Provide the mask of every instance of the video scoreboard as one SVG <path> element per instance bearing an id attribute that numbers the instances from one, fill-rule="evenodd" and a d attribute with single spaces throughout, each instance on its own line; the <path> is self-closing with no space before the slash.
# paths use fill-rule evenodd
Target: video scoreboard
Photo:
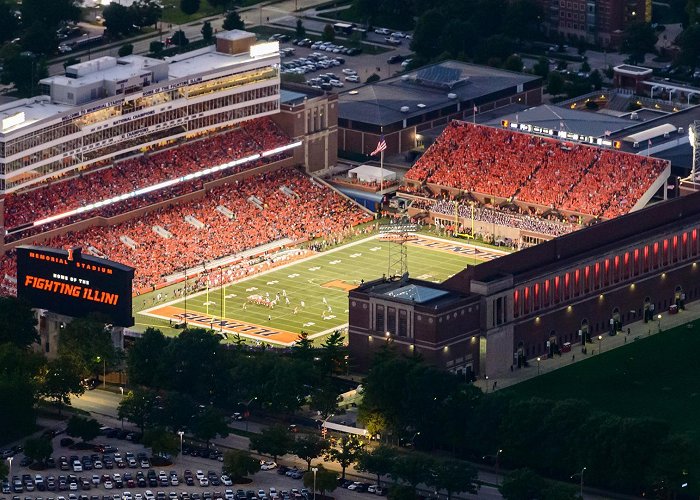
<path id="1" fill-rule="evenodd" d="M 82 254 L 80 246 L 67 250 L 33 246 L 19 246 L 17 249 L 18 297 L 27 301 L 35 308 L 39 308 L 74 317 L 82 317 L 92 313 L 99 313 L 107 317 L 113 325 L 128 327 L 134 324 L 132 313 L 132 283 L 134 275 L 134 268 L 109 260 Z"/>

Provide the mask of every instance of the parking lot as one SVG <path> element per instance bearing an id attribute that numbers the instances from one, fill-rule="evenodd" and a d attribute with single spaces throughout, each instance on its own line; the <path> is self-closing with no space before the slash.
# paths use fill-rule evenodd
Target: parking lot
<path id="1" fill-rule="evenodd" d="M 66 445 L 71 441 L 65 434 L 58 434 L 52 441 L 54 452 L 47 468 L 43 470 L 30 470 L 21 450 L 13 456 L 10 480 L 3 482 L 0 500 L 212 500 L 216 499 L 235 500 L 309 500 L 312 494 L 304 489 L 301 479 L 304 471 L 294 468 L 278 467 L 275 463 L 267 461 L 249 484 L 236 486 L 222 472 L 223 452 L 214 448 L 207 450 L 184 445 L 184 454 L 176 458 L 172 465 L 160 467 L 150 463 L 150 451 L 140 444 L 116 437 L 106 437 L 104 431 L 91 449 L 77 450 Z M 349 500 L 374 497 L 372 484 L 347 481 L 344 489 L 340 487 L 334 493 L 334 497 Z"/>
<path id="2" fill-rule="evenodd" d="M 280 42 L 281 68 L 282 73 L 294 73 L 303 75 L 308 85 L 328 91 L 341 91 L 347 88 L 351 89 L 363 84 L 371 74 L 376 74 L 383 78 L 391 77 L 404 69 L 401 63 L 410 58 L 411 52 L 409 46 L 410 41 L 406 38 L 402 44 L 381 54 L 372 54 L 356 53 L 350 48 L 344 46 L 342 41 L 331 43 L 321 44 L 321 42 L 310 43 L 311 39 L 302 45 L 295 44 L 293 39 L 283 38 Z"/>

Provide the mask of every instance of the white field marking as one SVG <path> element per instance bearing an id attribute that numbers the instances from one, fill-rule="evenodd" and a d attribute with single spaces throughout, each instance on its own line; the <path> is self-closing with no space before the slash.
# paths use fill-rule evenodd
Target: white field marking
<path id="1" fill-rule="evenodd" d="M 280 282 L 277 280 L 273 280 L 268 282 L 267 281 L 267 285 L 272 285 L 277 284 Z"/>
<path id="2" fill-rule="evenodd" d="M 292 278 L 292 279 L 301 276 L 297 273 L 293 273 L 293 274 L 288 275 L 288 278 Z"/>
<path id="3" fill-rule="evenodd" d="M 333 265 L 334 265 L 338 264 L 342 262 L 342 260 L 335 260 L 328 262 Z"/>
<path id="4" fill-rule="evenodd" d="M 250 292 L 258 290 L 258 288 L 256 287 L 250 287 L 246 289 L 246 292 Z"/>
<path id="5" fill-rule="evenodd" d="M 308 270 L 313 272 L 321 269 L 321 267 L 319 266 L 315 266 L 308 269 Z"/>
<path id="6" fill-rule="evenodd" d="M 349 257 L 354 258 L 356 258 L 362 256 L 362 253 L 354 253 L 350 255 L 349 256 Z"/>

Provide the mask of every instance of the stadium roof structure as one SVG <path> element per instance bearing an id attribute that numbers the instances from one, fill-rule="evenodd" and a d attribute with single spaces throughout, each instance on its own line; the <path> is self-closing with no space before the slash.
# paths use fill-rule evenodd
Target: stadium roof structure
<path id="1" fill-rule="evenodd" d="M 448 294 L 449 292 L 442 290 L 421 285 L 410 284 L 393 290 L 387 291 L 384 295 L 394 298 L 398 298 L 415 302 L 421 304 L 425 303 Z"/>
<path id="2" fill-rule="evenodd" d="M 496 127 L 500 126 L 502 121 L 506 120 L 512 123 L 520 123 L 533 125 L 555 130 L 563 130 L 588 136 L 603 137 L 607 131 L 613 133 L 635 124 L 629 120 L 605 114 L 576 110 L 548 105 L 542 105 L 514 113 L 510 113 L 488 121 L 483 124 Z"/>
<path id="3" fill-rule="evenodd" d="M 374 83 L 365 85 L 339 94 L 339 119 L 370 124 L 377 126 L 384 126 L 423 115 L 446 108 L 456 109 L 459 105 L 464 111 L 472 106 L 492 101 L 509 93 L 523 92 L 541 81 L 540 77 L 455 61 L 445 61 L 404 74 Z"/>

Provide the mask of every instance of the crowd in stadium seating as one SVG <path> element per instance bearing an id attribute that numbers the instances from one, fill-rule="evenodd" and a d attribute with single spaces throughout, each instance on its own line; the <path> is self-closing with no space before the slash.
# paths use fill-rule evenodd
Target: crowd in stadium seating
<path id="1" fill-rule="evenodd" d="M 294 169 L 289 168 L 269 173 L 261 174 L 233 184 L 226 184 L 207 192 L 205 197 L 182 204 L 156 210 L 142 217 L 109 227 L 93 227 L 81 232 L 54 238 L 43 244 L 53 247 L 66 248 L 79 244 L 85 249 L 91 246 L 109 258 L 136 267 L 134 289 L 156 286 L 162 277 L 196 265 L 285 238 L 297 241 L 328 236 L 360 223 L 373 219 L 356 205 L 335 192 Z M 169 239 L 154 231 L 154 226 L 159 226 L 172 235 Z M 136 248 L 126 245 L 121 237 L 127 237 L 137 244 Z M 262 208 L 247 200 L 252 196 L 262 201 Z M 194 225 L 186 220 L 187 215 L 195 218 L 200 224 Z M 221 205 L 231 212 L 216 210 Z M 232 220 L 225 213 L 233 214 Z"/>
<path id="2" fill-rule="evenodd" d="M 474 221 L 486 222 L 502 226 L 513 227 L 523 230 L 536 232 L 554 236 L 558 236 L 572 232 L 581 227 L 575 224 L 526 215 L 480 206 L 475 206 L 473 212 Z M 454 217 L 454 203 L 446 200 L 436 200 L 430 204 L 426 204 L 425 208 L 433 212 Z M 472 209 L 470 205 L 465 203 L 459 203 L 458 208 L 458 215 L 468 222 L 472 216 Z"/>
<path id="3" fill-rule="evenodd" d="M 565 209 L 598 217 L 613 217 L 627 213 L 658 177 L 666 166 L 665 161 L 586 146 L 564 143 L 554 140 L 511 131 L 454 121 L 450 123 L 436 141 L 406 174 L 405 179 L 488 195 L 519 200 L 548 207 Z M 406 192 L 417 191 L 415 184 Z"/>
<path id="4" fill-rule="evenodd" d="M 5 226 L 10 229 L 50 216 L 175 178 L 252 154 L 277 147 L 289 142 L 288 138 L 268 117 L 247 122 L 239 128 L 170 149 L 125 160 L 111 167 L 54 182 L 34 190 L 10 195 L 5 199 Z M 203 178 L 191 182 L 179 184 L 161 192 L 153 192 L 138 198 L 134 198 L 74 217 L 55 225 L 60 225 L 96 215 L 109 216 L 201 188 Z M 248 164 L 226 170 L 218 175 L 228 175 L 252 166 Z"/>

